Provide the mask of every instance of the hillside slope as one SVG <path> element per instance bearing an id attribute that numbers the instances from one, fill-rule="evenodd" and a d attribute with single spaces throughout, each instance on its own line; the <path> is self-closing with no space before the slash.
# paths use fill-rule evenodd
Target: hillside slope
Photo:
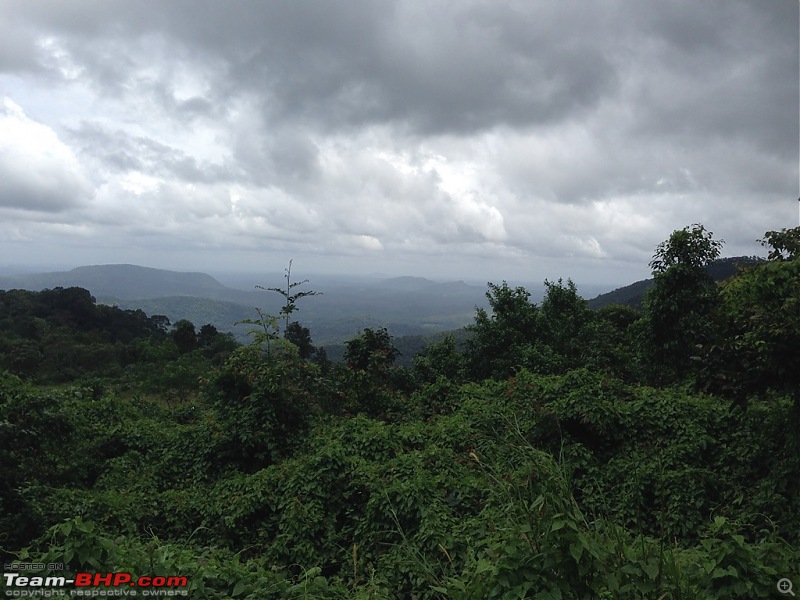
<path id="1" fill-rule="evenodd" d="M 224 286 L 209 275 L 197 272 L 179 272 L 127 264 L 99 265 L 77 267 L 69 271 L 19 275 L 0 278 L 0 289 L 23 289 L 34 291 L 59 287 L 79 287 L 90 290 L 95 297 L 108 297 L 128 300 L 180 295 L 213 298 L 223 298 L 232 291 Z"/>
<path id="2" fill-rule="evenodd" d="M 653 278 L 639 281 L 596 297 L 588 301 L 590 308 L 595 309 L 617 304 L 629 306 L 635 308 L 640 308 L 646 291 L 653 286 Z M 707 271 L 715 281 L 722 281 L 733 276 L 741 269 L 755 265 L 763 259 L 756 257 L 739 256 L 719 259 L 708 266 Z"/>

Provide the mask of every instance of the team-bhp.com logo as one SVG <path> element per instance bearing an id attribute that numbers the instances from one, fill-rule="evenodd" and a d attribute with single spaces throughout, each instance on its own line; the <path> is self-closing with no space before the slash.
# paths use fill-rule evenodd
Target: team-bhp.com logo
<path id="1" fill-rule="evenodd" d="M 17 573 L 3 573 L 5 597 L 45 597 L 62 596 L 107 597 L 145 597 L 188 596 L 186 576 L 148 576 L 134 577 L 128 572 L 108 573 L 98 573 L 78 572 L 73 577 L 28 575 Z"/>

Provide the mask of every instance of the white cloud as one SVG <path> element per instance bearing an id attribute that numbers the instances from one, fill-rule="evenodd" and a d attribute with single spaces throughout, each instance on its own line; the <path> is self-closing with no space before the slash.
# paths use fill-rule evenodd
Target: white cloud
<path id="1" fill-rule="evenodd" d="M 379 251 L 383 250 L 383 245 L 377 238 L 367 235 L 357 235 L 351 237 L 357 247 L 370 251 Z"/>
<path id="2" fill-rule="evenodd" d="M 91 195 L 92 189 L 75 155 L 70 148 L 63 143 L 52 129 L 27 117 L 21 107 L 8 97 L 4 97 L 0 103 L 0 206 L 33 211 L 58 212 L 83 204 Z"/>
<path id="3" fill-rule="evenodd" d="M 156 191 L 163 182 L 157 178 L 149 176 L 137 171 L 132 171 L 122 176 L 119 181 L 121 189 L 136 196 L 140 196 L 147 193 L 152 193 Z"/>

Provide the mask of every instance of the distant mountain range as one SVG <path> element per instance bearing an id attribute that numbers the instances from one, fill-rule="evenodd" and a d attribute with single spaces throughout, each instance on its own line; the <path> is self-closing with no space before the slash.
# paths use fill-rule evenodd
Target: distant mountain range
<path id="1" fill-rule="evenodd" d="M 339 280 L 317 288 L 313 280 L 296 290 L 318 290 L 322 295 L 302 299 L 293 318 L 311 329 L 314 342 L 319 345 L 339 344 L 357 334 L 365 327 L 385 327 L 397 338 L 404 336 L 422 336 L 458 329 L 474 321 L 476 307 L 488 308 L 485 286 L 470 285 L 462 281 L 437 282 L 421 277 L 395 277 L 375 280 Z M 200 326 L 209 322 L 221 331 L 231 331 L 244 342 L 251 326 L 235 323 L 256 316 L 255 307 L 271 314 L 278 314 L 284 298 L 275 292 L 254 289 L 243 290 L 225 286 L 210 275 L 197 272 L 181 272 L 123 264 L 85 266 L 66 271 L 0 277 L 0 289 L 40 290 L 57 287 L 80 287 L 88 289 L 100 302 L 126 309 L 143 309 L 148 315 L 165 314 L 173 323 L 185 318 Z M 645 292 L 654 282 L 649 278 L 590 299 L 588 304 L 595 309 L 612 304 L 640 307 Z M 736 257 L 716 261 L 708 268 L 713 279 L 722 280 L 734 274 L 738 266 L 754 264 L 758 259 L 751 257 Z M 286 283 L 278 279 L 265 285 L 280 287 Z"/>
<path id="2" fill-rule="evenodd" d="M 379 280 L 345 280 L 319 289 L 312 281 L 296 290 L 316 290 L 323 294 L 301 300 L 293 318 L 310 327 L 316 344 L 326 344 L 340 342 L 351 338 L 365 327 L 387 327 L 394 336 L 421 335 L 459 328 L 472 321 L 477 306 L 486 306 L 485 288 L 460 281 L 441 283 L 418 277 L 398 277 Z M 232 331 L 243 340 L 250 326 L 234 323 L 256 316 L 255 307 L 276 315 L 284 303 L 281 294 L 262 290 L 243 290 L 227 287 L 208 274 L 170 271 L 131 265 L 99 265 L 80 267 L 67 271 L 0 277 L 0 289 L 42 290 L 47 288 L 76 286 L 88 289 L 99 302 L 126 308 L 140 308 L 149 314 L 164 314 L 172 321 L 187 319 L 199 326 L 208 322 L 222 331 Z M 266 285 L 281 287 L 286 283 L 279 279 Z"/>
<path id="3" fill-rule="evenodd" d="M 196 272 L 181 272 L 151 268 L 127 264 L 84 266 L 67 271 L 19 275 L 0 277 L 0 289 L 17 288 L 31 290 L 38 290 L 57 287 L 82 287 L 89 290 L 97 298 L 113 298 L 121 300 L 134 300 L 170 296 L 188 296 L 227 300 L 233 290 L 224 286 L 208 274 Z"/>

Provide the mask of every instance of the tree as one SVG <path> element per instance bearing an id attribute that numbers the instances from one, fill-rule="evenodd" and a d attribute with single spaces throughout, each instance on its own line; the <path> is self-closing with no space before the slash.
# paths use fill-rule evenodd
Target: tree
<path id="1" fill-rule="evenodd" d="M 200 329 L 197 335 L 197 345 L 204 348 L 211 346 L 214 342 L 219 332 L 216 327 L 210 324 L 205 324 Z"/>
<path id="2" fill-rule="evenodd" d="M 172 337 L 180 353 L 184 354 L 194 350 L 197 346 L 197 336 L 194 324 L 186 319 L 182 319 L 175 323 L 172 333 Z"/>
<path id="3" fill-rule="evenodd" d="M 96 308 L 96 303 L 95 299 L 88 290 L 78 287 L 71 287 L 67 288 L 57 287 L 55 288 L 41 291 L 40 301 L 46 306 L 52 321 L 60 325 L 66 325 L 82 330 L 90 329 L 95 322 Z"/>
<path id="4" fill-rule="evenodd" d="M 707 264 L 718 258 L 723 242 L 713 239 L 712 234 L 698 223 L 673 232 L 668 240 L 658 245 L 650 265 L 653 273 L 654 285 L 645 295 L 643 312 L 644 322 L 644 350 L 651 367 L 651 373 L 656 380 L 680 378 L 688 374 L 694 357 L 699 357 L 711 340 L 713 331 L 711 313 L 718 301 L 718 288 L 706 271 Z"/>
<path id="5" fill-rule="evenodd" d="M 782 229 L 779 231 L 769 231 L 765 233 L 764 239 L 760 240 L 761 244 L 766 247 L 772 247 L 767 258 L 771 261 L 786 261 L 797 260 L 800 256 L 800 227 L 789 229 Z"/>
<path id="6" fill-rule="evenodd" d="M 320 393 L 318 389 L 318 367 L 299 358 L 293 346 L 287 345 L 285 351 L 265 355 L 258 346 L 253 345 L 240 348 L 233 352 L 220 369 L 214 371 L 206 389 L 208 401 L 217 413 L 225 438 L 220 451 L 222 456 L 238 465 L 244 470 L 254 472 L 289 455 L 294 445 L 305 433 L 318 406 Z"/>
<path id="7" fill-rule="evenodd" d="M 458 349 L 456 340 L 453 335 L 449 334 L 440 340 L 429 344 L 412 358 L 414 372 L 419 381 L 423 383 L 431 383 L 441 378 L 457 384 L 461 383 L 464 378 L 464 357 Z"/>
<path id="8" fill-rule="evenodd" d="M 372 417 L 379 417 L 385 414 L 395 400 L 395 393 L 401 382 L 398 376 L 398 368 L 393 366 L 400 353 L 392 343 L 391 336 L 385 328 L 374 330 L 368 327 L 361 334 L 345 343 L 344 357 L 347 367 L 341 378 L 342 396 L 346 400 L 344 409 L 349 412 L 363 412 Z"/>
<path id="9" fill-rule="evenodd" d="M 594 326 L 598 342 L 602 349 L 602 366 L 607 368 L 625 381 L 640 380 L 635 345 L 637 324 L 641 316 L 639 311 L 629 306 L 612 304 L 596 310 Z"/>
<path id="10" fill-rule="evenodd" d="M 526 364 L 526 357 L 530 354 L 524 350 L 542 333 L 538 307 L 529 300 L 531 294 L 523 287 L 510 288 L 504 280 L 500 285 L 489 283 L 486 295 L 492 311 L 490 315 L 484 308 L 478 308 L 473 324 L 466 328 L 471 335 L 466 342 L 466 352 L 467 369 L 470 376 L 477 379 L 493 378 L 505 378 Z"/>
<path id="11" fill-rule="evenodd" d="M 0 368 L 4 367 L 16 375 L 29 376 L 33 375 L 41 366 L 43 356 L 36 343 L 29 340 L 21 339 L 23 340 L 14 340 L 9 344 L 7 348 L 3 348 L 2 356 L 0 356 Z"/>
<path id="12" fill-rule="evenodd" d="M 262 286 L 256 286 L 257 288 L 275 292 L 281 294 L 284 298 L 286 303 L 281 309 L 279 314 L 283 316 L 285 321 L 284 334 L 284 338 L 289 327 L 289 320 L 293 312 L 298 310 L 296 303 L 299 299 L 309 296 L 321 295 L 321 292 L 313 291 L 309 290 L 292 293 L 295 288 L 308 282 L 308 279 L 295 282 L 291 282 L 291 272 L 293 259 L 291 259 L 288 266 L 285 270 L 286 289 L 274 287 L 266 288 Z"/>
<path id="13" fill-rule="evenodd" d="M 386 328 L 375 330 L 367 327 L 359 336 L 345 342 L 346 349 L 344 353 L 345 361 L 349 369 L 367 371 L 384 371 L 393 365 L 396 359 L 400 354 L 391 341 L 391 336 Z"/>
<path id="14" fill-rule="evenodd" d="M 542 342 L 549 346 L 556 362 L 550 372 L 559 372 L 585 366 L 596 359 L 595 336 L 589 334 L 590 326 L 595 319 L 595 314 L 589 309 L 588 304 L 578 293 L 573 281 L 569 278 L 565 286 L 561 278 L 556 282 L 544 281 L 546 292 L 540 307 L 540 317 L 542 324 Z"/>
<path id="15" fill-rule="evenodd" d="M 289 324 L 286 328 L 284 334 L 284 338 L 289 342 L 297 346 L 300 358 L 305 359 L 310 359 L 315 351 L 309 329 L 296 321 Z"/>
<path id="16" fill-rule="evenodd" d="M 318 366 L 322 375 L 328 375 L 333 368 L 333 362 L 327 357 L 327 352 L 323 346 L 315 349 L 312 358 L 312 362 Z"/>
<path id="17" fill-rule="evenodd" d="M 169 318 L 163 315 L 151 315 L 147 320 L 148 327 L 154 334 L 163 336 L 166 335 L 171 324 Z M 137 312 L 139 312 L 144 315 L 140 308 Z"/>
<path id="18" fill-rule="evenodd" d="M 732 393 L 736 399 L 743 403 L 749 394 L 762 394 L 769 390 L 791 394 L 800 417 L 800 252 L 800 227 L 793 229 L 766 233 L 763 243 L 771 248 L 768 261 L 748 269 L 722 286 L 720 316 L 724 330 L 717 348 L 717 376 L 725 390 Z"/>
<path id="19" fill-rule="evenodd" d="M 277 324 L 277 316 L 267 313 L 256 307 L 257 319 L 244 319 L 234 324 L 246 324 L 256 326 L 246 332 L 253 337 L 252 346 L 260 347 L 265 351 L 267 355 L 271 355 L 273 346 L 283 341 L 279 339 L 279 328 Z"/>
<path id="20" fill-rule="evenodd" d="M 205 324 L 201 328 L 197 336 L 197 345 L 202 351 L 203 355 L 211 360 L 212 364 L 221 365 L 224 361 L 239 345 L 234 338 L 232 333 L 220 333 L 212 324 Z"/>
<path id="21" fill-rule="evenodd" d="M 724 241 L 713 239 L 713 233 L 708 231 L 700 224 L 694 224 L 673 232 L 668 239 L 657 246 L 655 254 L 649 265 L 653 272 L 654 276 L 664 274 L 672 268 L 677 268 L 695 275 L 700 271 L 704 271 L 709 264 L 718 258 Z"/>

